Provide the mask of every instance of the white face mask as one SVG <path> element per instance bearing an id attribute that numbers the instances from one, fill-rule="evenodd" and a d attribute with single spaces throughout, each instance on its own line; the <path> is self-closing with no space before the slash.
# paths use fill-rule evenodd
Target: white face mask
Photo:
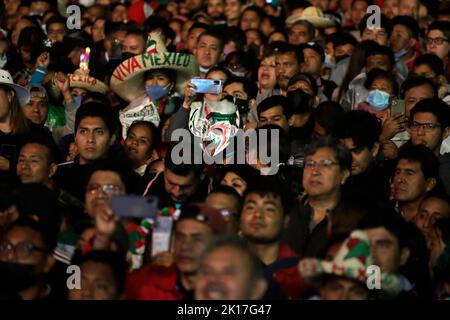
<path id="1" fill-rule="evenodd" d="M 79 3 L 87 8 L 88 7 L 92 6 L 95 2 L 95 0 L 79 0 Z"/>

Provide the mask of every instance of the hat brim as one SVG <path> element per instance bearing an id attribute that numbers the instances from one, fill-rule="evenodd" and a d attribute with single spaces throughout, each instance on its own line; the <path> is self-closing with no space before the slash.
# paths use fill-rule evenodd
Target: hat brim
<path id="1" fill-rule="evenodd" d="M 164 69 L 170 69 L 176 71 L 176 91 L 182 95 L 185 86 L 190 79 L 198 73 L 198 65 L 193 55 L 184 53 L 166 52 L 161 52 L 157 53 L 148 53 L 135 56 L 124 61 L 115 69 L 111 77 L 111 89 L 123 99 L 129 102 L 141 96 L 145 93 L 144 78 L 144 73 L 149 70 Z"/>
<path id="2" fill-rule="evenodd" d="M 21 105 L 26 105 L 30 100 L 30 93 L 28 89 L 19 85 L 16 84 L 2 83 L 1 84 L 9 87 L 14 90 Z"/>
<path id="3" fill-rule="evenodd" d="M 287 24 L 291 25 L 300 20 L 305 20 L 310 22 L 317 28 L 323 28 L 334 27 L 335 23 L 331 20 L 326 18 L 320 17 L 302 17 L 299 15 L 295 16 L 291 16 L 286 19 L 286 24 Z"/>
<path id="4" fill-rule="evenodd" d="M 70 86 L 71 88 L 75 87 L 84 89 L 91 92 L 98 92 L 104 94 L 106 94 L 109 89 L 109 88 L 106 84 L 99 80 L 93 77 L 87 75 L 74 73 L 70 75 Z"/>

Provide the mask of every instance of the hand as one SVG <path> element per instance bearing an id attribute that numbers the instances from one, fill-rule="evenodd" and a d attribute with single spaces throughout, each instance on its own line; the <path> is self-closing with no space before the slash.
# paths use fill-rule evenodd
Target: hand
<path id="1" fill-rule="evenodd" d="M 405 130 L 407 122 L 405 116 L 401 114 L 397 114 L 387 119 L 383 125 L 382 133 L 381 134 L 378 141 L 383 142 L 389 140 L 396 135 L 396 134 Z"/>
<path id="2" fill-rule="evenodd" d="M 55 79 L 55 83 L 59 89 L 63 94 L 69 92 L 70 82 L 69 77 L 65 74 L 61 72 L 57 72 L 54 79 Z"/>
<path id="3" fill-rule="evenodd" d="M 196 87 L 193 83 L 189 82 L 186 86 L 184 92 L 184 100 L 183 107 L 187 109 L 189 109 L 190 104 L 194 101 L 197 95 L 195 92 L 196 88 Z"/>
<path id="4" fill-rule="evenodd" d="M 388 140 L 382 144 L 382 152 L 384 156 L 385 159 L 388 160 L 394 159 L 397 157 L 398 153 L 398 149 L 396 145 L 392 141 Z"/>
<path id="5" fill-rule="evenodd" d="M 37 59 L 37 66 L 39 67 L 43 67 L 48 68 L 50 61 L 50 54 L 47 52 L 43 52 Z"/>
<path id="6" fill-rule="evenodd" d="M 116 228 L 116 223 L 118 222 L 119 218 L 113 214 L 112 210 L 107 204 L 98 208 L 95 213 L 96 235 L 105 238 L 110 238 L 114 232 Z"/>
<path id="7" fill-rule="evenodd" d="M 10 166 L 10 163 L 8 159 L 2 156 L 0 156 L 0 171 L 8 171 Z"/>

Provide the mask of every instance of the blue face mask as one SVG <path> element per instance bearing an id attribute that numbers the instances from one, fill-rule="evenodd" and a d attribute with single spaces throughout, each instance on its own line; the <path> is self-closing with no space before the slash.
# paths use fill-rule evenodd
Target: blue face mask
<path id="1" fill-rule="evenodd" d="M 377 89 L 369 92 L 369 94 L 366 100 L 372 107 L 376 109 L 376 111 L 381 111 L 385 109 L 389 106 L 390 95 L 386 92 Z"/>
<path id="2" fill-rule="evenodd" d="M 404 49 L 399 50 L 401 51 L 395 52 L 394 51 L 395 60 L 397 60 L 402 57 L 408 53 L 408 50 Z"/>
<path id="3" fill-rule="evenodd" d="M 156 85 L 148 85 L 150 86 L 145 86 L 145 89 L 147 94 L 151 99 L 152 101 L 156 101 L 162 98 L 168 94 L 168 90 L 167 87 L 164 87 Z"/>
<path id="4" fill-rule="evenodd" d="M 80 106 L 82 102 L 83 97 L 81 96 L 73 96 L 74 101 L 77 106 Z"/>

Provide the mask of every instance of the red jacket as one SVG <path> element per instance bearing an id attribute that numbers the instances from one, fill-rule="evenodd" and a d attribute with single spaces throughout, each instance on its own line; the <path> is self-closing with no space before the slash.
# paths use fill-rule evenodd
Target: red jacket
<path id="1" fill-rule="evenodd" d="M 131 300 L 183 300 L 184 296 L 179 289 L 177 285 L 178 274 L 174 265 L 168 268 L 162 267 L 155 264 L 148 264 L 142 268 L 129 274 L 127 278 L 125 292 L 125 298 Z"/>
<path id="2" fill-rule="evenodd" d="M 309 286 L 306 282 L 300 275 L 298 270 L 297 263 L 292 266 L 285 268 L 283 268 L 273 274 L 273 278 L 288 299 L 300 299 L 304 298 L 305 293 L 309 290 Z M 295 257 L 299 257 L 285 242 L 281 242 L 279 250 L 278 255 L 277 261 L 287 258 Z"/>

